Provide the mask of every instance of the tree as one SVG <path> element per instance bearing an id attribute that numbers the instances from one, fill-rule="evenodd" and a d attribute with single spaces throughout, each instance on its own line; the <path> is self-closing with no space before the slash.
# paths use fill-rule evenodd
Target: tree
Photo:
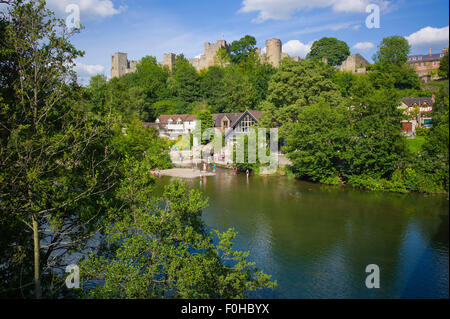
<path id="1" fill-rule="evenodd" d="M 306 58 L 310 60 L 314 59 L 319 61 L 325 58 L 328 60 L 328 64 L 335 66 L 341 65 L 344 60 L 350 55 L 350 49 L 346 43 L 335 38 L 330 38 L 324 37 L 319 40 L 314 42 L 309 53 Z"/>
<path id="2" fill-rule="evenodd" d="M 14 1 L 8 9 L 8 18 L 4 32 L 4 52 L 8 52 L 7 60 L 0 63 L 14 65 L 14 74 L 1 93 L 9 92 L 0 109 L 2 124 L 0 159 L 0 207 L 2 216 L 8 216 L 12 225 L 17 228 L 20 222 L 24 227 L 21 233 L 32 234 L 27 245 L 32 252 L 33 267 L 34 297 L 41 298 L 44 287 L 46 295 L 51 296 L 51 285 L 42 285 L 43 280 L 52 279 L 52 273 L 60 264 L 63 257 L 73 249 L 81 249 L 99 226 L 99 218 L 105 211 L 100 203 L 107 201 L 108 194 L 115 184 L 115 175 L 113 155 L 105 142 L 109 137 L 110 118 L 102 119 L 91 117 L 79 103 L 82 99 L 73 69 L 75 59 L 83 54 L 70 44 L 64 21 L 55 19 L 52 13 L 46 9 L 44 1 Z M 20 241 L 16 252 L 28 253 L 28 248 L 20 250 Z M 31 260 L 28 256 L 20 260 L 24 262 Z M 24 284 L 12 283 L 22 288 Z"/>
<path id="3" fill-rule="evenodd" d="M 207 201 L 198 190 L 187 190 L 186 185 L 178 181 L 166 187 L 161 197 L 155 199 L 151 199 L 149 190 L 151 186 L 148 176 L 138 164 L 130 161 L 128 170 L 130 177 L 123 181 L 122 196 L 129 204 L 127 218 L 109 228 L 111 250 L 104 254 L 93 254 L 82 264 L 81 271 L 83 282 L 102 280 L 94 287 L 86 289 L 85 296 L 95 298 L 245 298 L 248 292 L 264 288 L 270 288 L 275 286 L 268 275 L 254 268 L 254 264 L 247 261 L 248 253 L 235 251 L 232 248 L 236 233 L 231 229 L 224 233 L 216 232 L 208 234 L 201 218 L 202 211 L 207 205 Z"/>
<path id="4" fill-rule="evenodd" d="M 217 65 L 221 67 L 223 67 L 228 64 L 231 63 L 231 57 L 230 55 L 225 48 L 220 48 L 217 52 L 215 57 L 214 58 L 215 65 Z"/>
<path id="5" fill-rule="evenodd" d="M 174 71 L 172 76 L 174 81 L 173 84 L 176 95 L 180 100 L 187 103 L 191 103 L 198 100 L 200 96 L 200 78 L 197 72 L 193 66 L 185 59 L 183 55 L 178 55 L 176 59 L 174 67 Z"/>
<path id="6" fill-rule="evenodd" d="M 256 44 L 256 40 L 253 36 L 247 35 L 246 36 L 237 41 L 233 41 L 230 47 L 231 57 L 232 62 L 236 64 L 239 64 L 244 60 L 253 52 L 254 52 Z"/>
<path id="7" fill-rule="evenodd" d="M 373 60 L 377 63 L 388 63 L 398 65 L 402 65 L 406 63 L 411 48 L 406 38 L 399 36 L 393 36 L 384 38 L 379 46 L 376 54 L 374 55 Z"/>
<path id="8" fill-rule="evenodd" d="M 237 66 L 226 66 L 222 84 L 222 89 L 220 97 L 220 101 L 217 110 L 221 112 L 229 113 L 234 112 L 243 112 L 248 109 L 252 109 L 256 102 L 256 93 L 254 88 L 250 82 L 248 77 L 242 74 L 239 70 Z"/>
<path id="9" fill-rule="evenodd" d="M 296 177 L 316 182 L 320 182 L 330 184 L 338 184 L 340 180 L 339 176 L 347 165 L 346 160 L 346 151 L 349 139 L 349 113 L 346 108 L 340 107 L 333 108 L 324 103 L 307 106 L 301 109 L 297 122 L 291 127 L 293 128 L 287 139 L 288 145 L 287 149 L 289 157 L 293 164 L 293 171 Z"/>
<path id="10" fill-rule="evenodd" d="M 406 157 L 407 152 L 405 139 L 401 134 L 401 121 L 403 116 L 397 107 L 399 104 L 399 96 L 394 90 L 376 90 L 373 94 L 362 99 L 359 105 L 356 105 L 351 113 L 351 126 L 352 130 L 349 147 L 351 159 L 349 161 L 349 166 L 344 173 L 348 177 L 354 175 L 367 175 L 378 178 L 389 178 L 399 166 L 402 159 Z"/>
<path id="11" fill-rule="evenodd" d="M 447 52 L 445 56 L 441 59 L 440 64 L 439 71 L 438 71 L 440 76 L 444 78 L 448 78 L 449 70 L 449 53 Z"/>
<path id="12" fill-rule="evenodd" d="M 202 144 L 206 144 L 210 141 L 210 137 L 208 135 L 208 139 L 204 139 L 204 135 L 207 130 L 212 134 L 211 129 L 214 128 L 214 121 L 211 114 L 209 106 L 205 104 L 201 104 L 197 106 L 195 113 L 197 118 L 195 120 L 200 121 L 201 127 L 201 132 L 200 130 L 199 134 L 201 137 L 201 142 Z"/>
<path id="13" fill-rule="evenodd" d="M 217 66 L 210 66 L 205 72 L 201 74 L 200 86 L 201 94 L 204 100 L 212 107 L 215 112 L 219 112 L 221 109 L 221 100 L 223 92 L 223 79 L 225 75 L 225 69 Z"/>

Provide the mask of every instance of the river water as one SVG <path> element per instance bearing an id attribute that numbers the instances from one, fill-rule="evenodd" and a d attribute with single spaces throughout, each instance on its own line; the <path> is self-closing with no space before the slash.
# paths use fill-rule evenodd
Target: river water
<path id="1" fill-rule="evenodd" d="M 250 251 L 249 259 L 278 282 L 278 287 L 272 290 L 260 291 L 250 296 L 258 298 L 449 298 L 449 204 L 447 195 L 427 196 L 420 194 L 398 194 L 360 191 L 345 187 L 333 187 L 298 181 L 284 177 L 256 176 L 234 175 L 227 171 L 220 171 L 217 176 L 186 181 L 190 187 L 201 189 L 209 199 L 209 207 L 204 210 L 203 217 L 206 224 L 221 231 L 233 228 L 238 232 L 234 249 Z M 366 288 L 366 265 L 375 264 L 380 267 L 380 289 L 370 289 Z M 160 186 L 169 183 L 171 178 L 165 177 L 159 182 Z"/>

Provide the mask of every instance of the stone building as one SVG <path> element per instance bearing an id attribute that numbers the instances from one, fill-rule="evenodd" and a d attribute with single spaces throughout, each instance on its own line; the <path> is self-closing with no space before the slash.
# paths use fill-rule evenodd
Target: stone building
<path id="1" fill-rule="evenodd" d="M 347 57 L 347 58 L 341 65 L 336 68 L 339 70 L 345 72 L 351 72 L 355 74 L 363 74 L 367 73 L 366 68 L 370 63 L 363 57 L 359 54 L 357 53 Z"/>
<path id="2" fill-rule="evenodd" d="M 212 44 L 210 43 L 204 43 L 204 54 L 200 55 L 200 57 L 191 59 L 189 61 L 196 69 L 198 71 L 215 65 L 215 59 L 217 52 L 221 49 L 225 49 L 229 54 L 230 47 L 225 40 L 218 40 L 217 42 Z"/>
<path id="3" fill-rule="evenodd" d="M 117 52 L 112 56 L 112 60 L 111 77 L 112 78 L 120 77 L 128 73 L 136 72 L 137 61 L 129 60 L 128 61 L 128 57 L 127 53 L 123 53 Z"/>
<path id="4" fill-rule="evenodd" d="M 198 57 L 189 60 L 190 64 L 198 71 L 207 68 L 216 64 L 215 60 L 217 52 L 221 49 L 225 49 L 227 53 L 230 53 L 230 45 L 224 40 L 219 40 L 215 43 L 204 43 L 204 53 Z M 256 52 L 260 57 L 262 61 L 266 61 L 270 63 L 275 67 L 279 67 L 281 60 L 286 57 L 298 62 L 302 59 L 297 56 L 291 58 L 288 54 L 282 52 L 282 43 L 280 39 L 273 38 L 266 41 L 265 53 L 264 54 L 260 48 L 256 49 Z M 125 53 L 116 53 L 112 58 L 111 78 L 123 76 L 122 75 L 136 71 L 136 61 L 128 61 L 127 54 Z M 171 53 L 163 54 L 163 61 L 159 63 L 164 66 L 168 66 L 169 70 L 172 72 L 177 54 Z"/>
<path id="5" fill-rule="evenodd" d="M 176 56 L 174 53 L 163 54 L 163 60 L 162 65 L 168 66 L 168 67 L 171 73 L 172 72 L 174 67 Z"/>

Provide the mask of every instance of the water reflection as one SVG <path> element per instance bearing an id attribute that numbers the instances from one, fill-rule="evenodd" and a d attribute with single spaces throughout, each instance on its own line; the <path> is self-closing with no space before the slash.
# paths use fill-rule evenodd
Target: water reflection
<path id="1" fill-rule="evenodd" d="M 219 170 L 216 178 L 204 178 L 200 187 L 210 199 L 210 207 L 204 211 L 204 219 L 207 225 L 223 231 L 233 226 L 238 233 L 235 248 L 250 251 L 250 259 L 266 272 L 273 275 L 280 285 L 273 291 L 265 291 L 253 297 L 282 298 L 448 298 L 448 247 L 449 211 L 447 198 L 442 196 L 425 197 L 418 194 L 371 193 L 339 187 L 330 187 L 270 176 L 251 176 L 248 180 L 245 175 L 237 175 Z M 370 264 L 378 264 L 381 270 L 381 289 L 369 290 L 365 287 L 365 267 Z M 187 182 L 193 187 L 199 187 L 198 180 Z M 168 183 L 171 179 L 163 178 L 162 183 Z"/>

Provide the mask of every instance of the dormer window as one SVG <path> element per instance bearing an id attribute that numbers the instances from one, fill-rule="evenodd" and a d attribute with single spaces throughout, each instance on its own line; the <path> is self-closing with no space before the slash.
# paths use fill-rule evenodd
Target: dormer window
<path id="1" fill-rule="evenodd" d="M 173 120 L 172 119 L 168 119 L 168 124 L 172 124 L 173 122 Z"/>
<path id="2" fill-rule="evenodd" d="M 158 124 L 160 123 L 160 120 L 158 119 L 157 118 L 155 122 Z"/>
<path id="3" fill-rule="evenodd" d="M 180 118 L 177 120 L 177 124 L 182 124 L 182 120 Z"/>

